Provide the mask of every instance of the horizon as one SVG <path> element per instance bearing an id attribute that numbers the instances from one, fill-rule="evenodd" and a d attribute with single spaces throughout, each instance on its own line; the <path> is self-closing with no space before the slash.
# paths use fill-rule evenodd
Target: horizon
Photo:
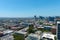
<path id="1" fill-rule="evenodd" d="M 34 15 L 39 16 L 45 16 L 43 17 L 48 16 L 60 16 L 60 10 L 59 12 L 60 8 L 60 0 L 0 0 L 0 17 L 34 17 Z"/>
<path id="2" fill-rule="evenodd" d="M 39 17 L 40 17 L 40 16 L 34 15 L 33 16 L 25 17 L 0 17 L 1 18 L 33 18 L 34 16 Z M 41 16 L 43 17 L 60 17 L 60 16 Z"/>

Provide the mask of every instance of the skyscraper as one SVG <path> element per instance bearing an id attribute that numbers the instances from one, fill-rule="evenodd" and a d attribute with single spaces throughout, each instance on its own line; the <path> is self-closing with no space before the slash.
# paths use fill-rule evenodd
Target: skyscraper
<path id="1" fill-rule="evenodd" d="M 36 22 L 37 20 L 37 16 L 35 14 L 34 18 Z"/>
<path id="2" fill-rule="evenodd" d="M 60 21 L 57 21 L 57 32 L 56 30 L 57 34 L 57 39 L 60 40 Z"/>

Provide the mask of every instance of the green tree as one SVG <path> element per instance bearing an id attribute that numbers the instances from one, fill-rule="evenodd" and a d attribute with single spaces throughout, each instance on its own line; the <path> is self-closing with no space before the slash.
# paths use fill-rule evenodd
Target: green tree
<path id="1" fill-rule="evenodd" d="M 20 34 L 13 34 L 14 38 L 14 40 L 24 40 L 24 35 Z"/>
<path id="2" fill-rule="evenodd" d="M 33 25 L 29 25 L 28 33 L 34 33 L 35 31 L 34 30 L 34 26 Z"/>
<path id="3" fill-rule="evenodd" d="M 40 21 L 39 24 L 43 24 L 44 23 Z"/>
<path id="4" fill-rule="evenodd" d="M 57 37 L 55 35 L 54 39 L 57 40 Z"/>
<path id="5" fill-rule="evenodd" d="M 37 29 L 43 32 L 46 31 L 42 28 L 39 28 Z"/>

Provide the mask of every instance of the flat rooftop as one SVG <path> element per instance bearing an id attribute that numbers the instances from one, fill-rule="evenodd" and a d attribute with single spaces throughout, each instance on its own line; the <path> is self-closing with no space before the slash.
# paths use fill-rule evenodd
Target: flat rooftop
<path id="1" fill-rule="evenodd" d="M 40 35 L 31 33 L 31 34 L 27 36 L 29 37 L 34 37 L 40 39 Z"/>
<path id="2" fill-rule="evenodd" d="M 14 31 L 12 30 L 5 30 L 4 32 L 3 30 L 3 34 L 13 33 L 12 32 Z"/>
<path id="3" fill-rule="evenodd" d="M 22 34 L 27 34 L 27 32 L 19 31 L 17 31 L 17 33 Z"/>
<path id="4" fill-rule="evenodd" d="M 54 40 L 54 35 L 50 33 L 43 33 L 42 38 L 45 37 L 45 38 L 49 38 Z"/>

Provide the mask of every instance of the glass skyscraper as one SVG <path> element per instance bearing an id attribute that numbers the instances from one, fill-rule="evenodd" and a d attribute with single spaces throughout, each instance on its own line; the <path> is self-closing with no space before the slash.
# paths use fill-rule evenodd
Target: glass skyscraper
<path id="1" fill-rule="evenodd" d="M 57 21 L 57 40 L 60 40 L 60 21 Z"/>

